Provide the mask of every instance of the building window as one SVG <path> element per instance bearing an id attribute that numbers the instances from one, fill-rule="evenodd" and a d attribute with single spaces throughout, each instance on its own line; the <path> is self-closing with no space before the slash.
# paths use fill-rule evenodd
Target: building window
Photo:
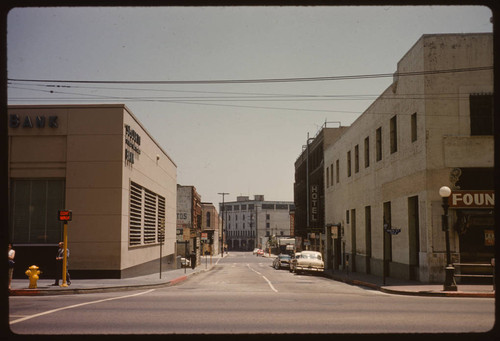
<path id="1" fill-rule="evenodd" d="M 270 228 L 270 223 L 268 222 L 266 222 L 266 228 Z"/>
<path id="2" fill-rule="evenodd" d="M 380 161 L 382 158 L 382 129 L 380 126 L 376 131 L 376 161 Z"/>
<path id="3" fill-rule="evenodd" d="M 391 153 L 395 153 L 397 150 L 397 117 L 396 115 L 392 117 L 390 121 L 390 149 Z"/>
<path id="4" fill-rule="evenodd" d="M 347 154 L 347 176 L 350 177 L 351 175 L 351 151 L 348 151 Z"/>
<path id="5" fill-rule="evenodd" d="M 330 167 L 330 175 L 331 185 L 333 186 L 334 179 L 333 162 Z"/>
<path id="6" fill-rule="evenodd" d="M 270 220 L 270 214 L 266 214 L 266 220 Z"/>
<path id="7" fill-rule="evenodd" d="M 62 238 L 62 225 L 58 218 L 58 210 L 64 208 L 65 204 L 65 181 L 61 179 L 47 180 L 34 180 L 12 180 L 10 191 L 10 212 L 9 216 L 10 238 L 12 243 L 31 244 L 59 243 Z"/>
<path id="8" fill-rule="evenodd" d="M 411 142 L 413 142 L 417 140 L 417 113 L 413 113 L 411 116 Z"/>
<path id="9" fill-rule="evenodd" d="M 330 181 L 329 183 L 330 177 L 329 179 L 330 170 L 329 165 L 326 169 L 325 178 L 326 176 L 326 187 L 329 188 L 330 186 Z"/>
<path id="10" fill-rule="evenodd" d="M 355 173 L 358 173 L 359 171 L 359 145 L 356 145 L 354 151 L 354 163 Z"/>
<path id="11" fill-rule="evenodd" d="M 336 183 L 339 183 L 339 173 L 340 175 L 339 168 L 339 161 L 337 158 L 336 163 Z"/>
<path id="12" fill-rule="evenodd" d="M 165 221 L 165 198 L 135 183 L 131 182 L 130 187 L 130 200 L 129 241 L 129 245 L 132 246 L 151 244 L 156 243 L 159 239 L 159 232 Z"/>
<path id="13" fill-rule="evenodd" d="M 206 214 L 206 226 L 207 228 L 211 227 L 211 214 L 212 213 L 208 212 Z"/>
<path id="14" fill-rule="evenodd" d="M 493 135 L 493 96 L 490 94 L 471 94 L 469 98 L 470 104 L 470 116 L 471 136 L 482 135 Z"/>
<path id="15" fill-rule="evenodd" d="M 346 210 L 346 224 L 349 224 L 350 222 L 349 216 L 350 218 L 349 214 L 349 210 Z"/>
<path id="16" fill-rule="evenodd" d="M 370 163 L 369 145 L 369 137 L 366 137 L 364 141 L 364 160 L 365 168 L 369 167 Z"/>

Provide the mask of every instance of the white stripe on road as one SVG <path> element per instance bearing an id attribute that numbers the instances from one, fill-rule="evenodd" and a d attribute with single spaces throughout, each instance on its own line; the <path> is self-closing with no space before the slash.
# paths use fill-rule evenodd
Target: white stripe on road
<path id="1" fill-rule="evenodd" d="M 267 282 L 271 288 L 271 289 L 277 293 L 279 291 L 277 290 L 276 290 L 270 281 L 263 275 L 259 272 L 250 267 L 249 263 L 248 265 L 247 263 L 247 267 L 264 278 Z"/>
<path id="2" fill-rule="evenodd" d="M 60 308 L 55 309 L 36 314 L 24 317 L 20 319 L 13 321 L 10 322 L 11 325 L 17 323 L 41 316 L 49 314 L 68 309 L 76 308 L 82 306 L 104 302 L 114 300 L 127 298 L 141 295 L 149 293 L 155 290 L 156 289 L 150 289 L 150 290 L 143 292 L 138 293 L 124 296 L 114 297 L 100 300 L 82 303 Z"/>

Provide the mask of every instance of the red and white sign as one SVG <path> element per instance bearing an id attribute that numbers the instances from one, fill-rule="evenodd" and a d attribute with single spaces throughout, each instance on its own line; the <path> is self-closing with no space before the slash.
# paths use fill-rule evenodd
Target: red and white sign
<path id="1" fill-rule="evenodd" d="M 494 208 L 495 200 L 495 195 L 494 191 L 453 191 L 449 198 L 449 202 L 450 208 Z"/>

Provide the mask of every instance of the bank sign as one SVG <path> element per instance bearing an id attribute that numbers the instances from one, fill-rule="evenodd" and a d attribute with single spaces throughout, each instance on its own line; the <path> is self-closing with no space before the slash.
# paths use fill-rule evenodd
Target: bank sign
<path id="1" fill-rule="evenodd" d="M 449 198 L 449 202 L 450 208 L 483 208 L 490 209 L 494 208 L 495 196 L 494 191 L 467 191 L 453 191 Z"/>
<path id="2" fill-rule="evenodd" d="M 37 115 L 33 118 L 28 115 L 24 116 L 20 116 L 16 114 L 9 114 L 9 127 L 12 128 L 44 128 L 47 126 L 51 128 L 58 128 L 58 116 L 52 115 L 47 117 L 45 116 Z"/>

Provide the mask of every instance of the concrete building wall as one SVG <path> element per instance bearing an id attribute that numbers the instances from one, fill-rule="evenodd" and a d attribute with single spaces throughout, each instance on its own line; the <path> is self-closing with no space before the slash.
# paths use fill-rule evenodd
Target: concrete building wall
<path id="1" fill-rule="evenodd" d="M 153 139 L 129 110 L 123 105 L 56 105 L 36 106 L 9 106 L 9 118 L 15 115 L 24 121 L 27 116 L 32 117 L 33 127 L 13 126 L 9 127 L 9 179 L 63 179 L 65 184 L 65 207 L 58 208 L 73 210 L 73 219 L 68 226 L 68 243 L 71 251 L 70 268 L 74 274 L 80 273 L 86 276 L 124 276 L 151 271 L 152 264 L 158 261 L 160 245 L 156 242 L 146 245 L 131 246 L 129 239 L 130 217 L 130 187 L 131 181 L 165 198 L 165 223 L 166 239 L 163 245 L 163 255 L 174 255 L 176 198 L 176 165 Z M 126 142 L 127 138 L 126 129 L 127 124 L 140 136 L 140 143 L 135 142 L 135 152 Z M 47 119 L 44 127 L 38 127 L 35 122 L 38 117 Z M 49 126 L 49 117 L 57 117 L 57 125 Z M 126 150 L 134 155 L 133 162 L 125 159 Z"/>
<path id="2" fill-rule="evenodd" d="M 441 230 L 441 199 L 438 193 L 439 188 L 444 185 L 453 186 L 450 182 L 450 171 L 456 167 L 493 167 L 493 136 L 470 136 L 469 94 L 474 93 L 493 93 L 492 70 L 433 74 L 433 70 L 463 69 L 487 66 L 492 66 L 492 34 L 472 34 L 468 35 L 424 35 L 401 60 L 393 83 L 350 127 L 337 142 L 325 150 L 325 177 L 331 177 L 325 183 L 325 223 L 342 223 L 344 230 L 345 253 L 351 255 L 350 267 L 382 275 L 384 224 L 384 203 L 390 203 L 391 212 L 390 219 L 392 227 L 402 229 L 399 234 L 385 237 L 390 249 L 386 251 L 386 259 L 390 259 L 389 273 L 401 277 L 417 277 L 423 281 L 438 281 L 442 279 L 445 253 L 444 234 Z M 415 237 L 409 227 L 409 202 L 418 201 L 419 236 Z M 391 149 L 391 125 L 397 127 L 397 150 Z M 377 129 L 381 129 L 382 157 L 377 161 Z M 371 233 L 366 232 L 365 209 L 370 206 L 371 218 Z M 458 236 L 452 231 L 451 249 L 455 254 L 458 249 Z M 365 166 L 365 138 L 369 141 L 369 165 Z M 412 131 L 412 117 L 416 113 L 416 139 Z M 359 150 L 359 170 L 355 169 L 355 149 Z M 349 150 L 351 154 L 351 176 L 347 171 Z M 418 255 L 418 270 L 411 267 Z M 339 165 L 339 181 L 337 182 L 336 165 L 338 159 Z M 415 238 L 418 238 L 419 250 L 415 251 Z M 416 75 L 404 76 L 409 72 L 423 72 Z"/>

